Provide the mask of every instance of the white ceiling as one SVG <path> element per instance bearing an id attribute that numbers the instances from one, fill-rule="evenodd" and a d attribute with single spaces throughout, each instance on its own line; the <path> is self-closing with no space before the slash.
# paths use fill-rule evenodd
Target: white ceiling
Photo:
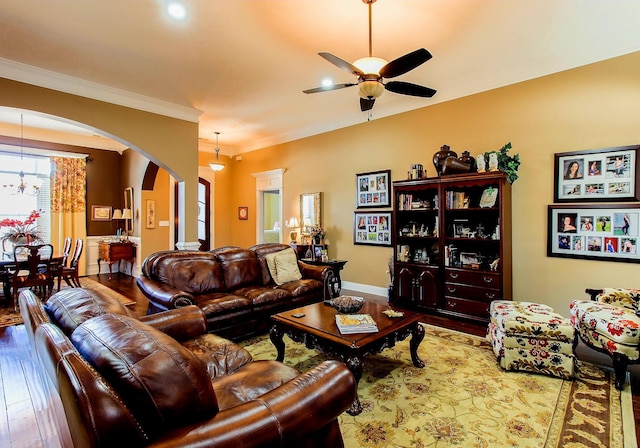
<path id="1" fill-rule="evenodd" d="M 183 0 L 189 15 L 182 23 L 169 20 L 162 9 L 168 0 L 19 0 L 0 3 L 0 76 L 179 117 L 200 121 L 200 135 L 205 151 L 215 147 L 215 131 L 219 131 L 221 153 L 232 155 L 407 111 L 640 50 L 639 0 L 521 0 L 379 0 L 373 6 L 373 55 L 391 60 L 424 46 L 434 56 L 429 62 L 395 79 L 432 87 L 438 91 L 432 99 L 412 97 L 386 92 L 377 100 L 371 116 L 360 110 L 356 87 L 308 95 L 301 90 L 320 86 L 323 77 L 331 77 L 337 83 L 355 82 L 355 78 L 316 55 L 324 50 L 350 62 L 368 54 L 368 7 L 359 0 Z M 72 129 L 31 114 L 25 116 L 25 138 L 40 138 L 47 133 L 54 142 Z M 19 135 L 19 112 L 0 107 L 0 135 Z M 92 146 L 118 149 L 122 145 L 96 136 L 94 130 L 77 137 Z"/>

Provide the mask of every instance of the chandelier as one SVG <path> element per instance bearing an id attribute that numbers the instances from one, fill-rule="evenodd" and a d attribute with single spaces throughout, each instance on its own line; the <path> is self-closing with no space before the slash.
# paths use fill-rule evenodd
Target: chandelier
<path id="1" fill-rule="evenodd" d="M 23 149 L 23 114 L 20 114 L 20 171 L 17 185 L 12 182 L 2 184 L 2 190 L 5 194 L 16 195 L 24 195 L 35 196 L 39 194 L 40 190 L 40 186 L 37 177 L 33 176 L 26 176 L 23 169 L 24 164 L 23 159 L 24 152 Z"/>

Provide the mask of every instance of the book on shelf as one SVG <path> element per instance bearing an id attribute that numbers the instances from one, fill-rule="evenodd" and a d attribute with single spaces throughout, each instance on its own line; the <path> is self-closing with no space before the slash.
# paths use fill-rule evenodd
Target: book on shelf
<path id="1" fill-rule="evenodd" d="M 368 333 L 378 332 L 377 324 L 369 314 L 336 314 L 336 323 L 340 332 L 343 334 Z"/>

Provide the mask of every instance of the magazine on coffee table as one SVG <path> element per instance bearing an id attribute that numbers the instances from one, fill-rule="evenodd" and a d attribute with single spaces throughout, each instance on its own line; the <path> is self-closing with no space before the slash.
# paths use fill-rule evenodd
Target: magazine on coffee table
<path id="1" fill-rule="evenodd" d="M 342 334 L 367 333 L 371 333 L 378 332 L 377 324 L 369 314 L 339 314 L 335 315 L 338 328 Z"/>

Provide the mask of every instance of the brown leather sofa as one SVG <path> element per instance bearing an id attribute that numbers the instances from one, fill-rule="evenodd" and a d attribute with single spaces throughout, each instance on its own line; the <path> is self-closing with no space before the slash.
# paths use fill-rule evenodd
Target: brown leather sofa
<path id="1" fill-rule="evenodd" d="M 277 361 L 252 361 L 250 353 L 229 341 L 207 332 L 204 315 L 198 307 L 189 306 L 137 319 L 114 299 L 96 292 L 78 288 L 57 292 L 44 304 L 30 291 L 23 291 L 19 299 L 21 312 L 30 341 L 34 344 L 37 356 L 60 395 L 74 446 L 91 447 L 136 446 L 165 447 L 204 446 L 219 447 L 344 447 L 337 419 L 355 398 L 355 380 L 344 364 L 333 361 L 327 361 L 303 374 Z"/>
<path id="2" fill-rule="evenodd" d="M 163 251 L 152 254 L 143 261 L 140 275 L 136 282 L 149 301 L 148 314 L 189 305 L 196 305 L 204 311 L 210 331 L 227 338 L 238 339 L 265 332 L 270 326 L 270 316 L 278 312 L 330 298 L 329 285 L 333 272 L 329 266 L 313 266 L 297 260 L 302 279 L 278 285 L 274 282 L 267 263 L 267 256 L 285 250 L 292 250 L 287 244 L 267 243 L 253 246 L 247 249 L 238 247 L 224 247 L 209 251 Z"/>

